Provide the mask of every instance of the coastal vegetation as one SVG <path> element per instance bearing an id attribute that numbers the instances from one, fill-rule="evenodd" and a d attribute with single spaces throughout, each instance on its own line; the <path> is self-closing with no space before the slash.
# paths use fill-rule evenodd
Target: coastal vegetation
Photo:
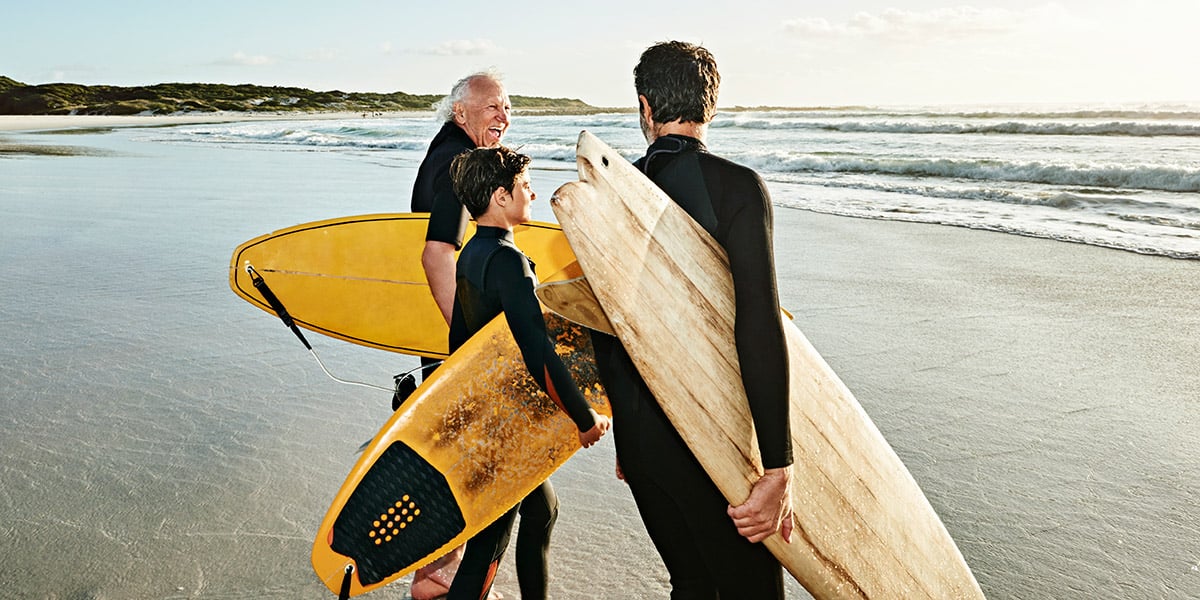
<path id="1" fill-rule="evenodd" d="M 426 94 L 320 91 L 291 87 L 197 83 L 165 83 L 148 86 L 123 87 L 102 85 L 92 86 L 68 83 L 28 85 L 0 75 L 0 115 L 127 115 L 146 114 L 161 115 L 202 112 L 325 112 L 329 111 L 382 112 L 429 110 L 442 96 Z M 511 96 L 514 110 L 543 113 L 589 113 L 604 110 L 587 104 L 578 99 L 523 96 Z"/>

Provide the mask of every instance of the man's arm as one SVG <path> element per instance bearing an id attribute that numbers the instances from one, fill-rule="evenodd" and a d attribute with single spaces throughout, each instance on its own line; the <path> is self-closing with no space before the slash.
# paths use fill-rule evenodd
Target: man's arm
<path id="1" fill-rule="evenodd" d="M 741 192 L 749 199 L 731 220 L 727 249 L 735 290 L 736 312 L 735 332 L 739 362 L 765 471 L 763 476 L 756 482 L 747 501 L 736 507 L 731 506 L 728 512 L 741 534 L 752 542 L 758 542 L 778 531 L 789 542 L 792 528 L 791 513 L 791 472 L 792 454 L 789 415 L 789 378 L 786 342 L 778 303 L 771 238 L 773 225 L 770 198 L 760 178 L 754 177 Z"/>
<path id="2" fill-rule="evenodd" d="M 454 254 L 462 245 L 468 220 L 466 209 L 462 206 L 454 192 L 447 159 L 444 167 L 439 163 L 433 179 L 432 189 L 434 195 L 426 235 L 426 243 L 422 253 L 421 262 L 432 294 L 447 323 L 451 322 L 456 286 L 456 266 Z"/>
<path id="3" fill-rule="evenodd" d="M 452 312 L 456 289 L 456 267 L 454 254 L 456 249 L 453 244 L 431 240 L 426 241 L 421 259 L 427 282 L 435 300 L 448 325 L 451 321 Z"/>

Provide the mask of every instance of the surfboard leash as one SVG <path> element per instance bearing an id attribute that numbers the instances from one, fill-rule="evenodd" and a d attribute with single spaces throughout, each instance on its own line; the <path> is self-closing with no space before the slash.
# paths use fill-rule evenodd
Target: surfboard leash
<path id="1" fill-rule="evenodd" d="M 276 314 L 292 331 L 307 349 L 311 351 L 312 347 L 304 336 L 287 310 L 249 261 L 245 262 L 245 270 L 250 277 L 253 285 Z"/>
<path id="2" fill-rule="evenodd" d="M 351 584 L 351 578 L 355 570 L 353 563 L 345 566 L 343 581 L 338 596 L 339 600 L 347 600 L 350 598 Z"/>
<path id="3" fill-rule="evenodd" d="M 347 385 L 359 386 L 382 391 L 396 393 L 395 388 L 388 388 L 368 383 L 342 379 L 332 374 L 303 334 L 283 304 L 269 287 L 262 276 L 256 271 L 249 261 L 245 262 L 245 270 L 250 277 L 252 283 L 275 313 L 283 322 L 292 331 L 318 363 L 326 375 L 335 381 Z"/>

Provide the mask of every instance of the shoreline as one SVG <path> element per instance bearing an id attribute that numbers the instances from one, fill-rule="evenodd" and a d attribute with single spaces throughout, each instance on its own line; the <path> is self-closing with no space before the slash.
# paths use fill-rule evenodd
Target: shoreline
<path id="1" fill-rule="evenodd" d="M 104 151 L 90 147 L 64 144 L 38 144 L 13 141 L 5 138 L 3 134 L 70 134 L 121 128 L 147 128 L 220 123 L 321 120 L 383 119 L 387 118 L 433 116 L 433 111 L 366 113 L 339 111 L 324 112 L 257 113 L 243 112 L 197 113 L 167 115 L 0 115 L 0 157 L 25 155 L 42 156 L 88 156 L 105 155 Z"/>
<path id="2" fill-rule="evenodd" d="M 135 127 L 164 127 L 168 126 L 258 121 L 298 121 L 321 120 L 376 119 L 431 116 L 435 114 L 433 110 L 415 110 L 411 111 L 328 111 L 306 112 L 239 112 L 191 113 L 164 115 L 0 115 L 0 133 L 28 133 L 100 128 Z M 535 116 L 569 114 L 605 114 L 617 112 L 634 112 L 626 109 L 598 107 L 594 110 L 570 110 L 555 108 L 525 108 L 513 109 L 512 116 Z"/>
<path id="3" fill-rule="evenodd" d="M 150 127 L 256 121 L 336 120 L 361 118 L 372 119 L 410 116 L 433 115 L 432 111 L 369 113 L 346 111 L 332 112 L 254 113 L 244 112 L 196 113 L 168 115 L 0 115 L 0 132 L 25 133 L 81 129 L 129 127 Z"/>

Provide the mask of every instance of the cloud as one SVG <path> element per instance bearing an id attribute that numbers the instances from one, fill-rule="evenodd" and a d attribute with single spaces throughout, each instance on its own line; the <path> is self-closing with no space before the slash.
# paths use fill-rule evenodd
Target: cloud
<path id="1" fill-rule="evenodd" d="M 50 81 L 59 82 L 67 81 L 68 78 L 87 77 L 92 77 L 102 72 L 97 66 L 80 63 L 73 64 L 60 64 L 53 67 L 50 74 Z"/>
<path id="2" fill-rule="evenodd" d="M 476 39 L 474 40 L 451 40 L 430 48 L 418 51 L 418 53 L 445 56 L 474 56 L 500 53 L 500 49 L 490 40 L 484 39 Z"/>
<path id="3" fill-rule="evenodd" d="M 310 62 L 327 62 L 335 60 L 342 54 L 338 49 L 325 48 L 323 47 L 310 50 L 304 54 L 303 59 Z"/>
<path id="4" fill-rule="evenodd" d="M 216 60 L 213 64 L 224 66 L 265 66 L 274 64 L 276 59 L 263 55 L 248 55 L 241 51 L 237 51 L 232 56 Z"/>
<path id="5" fill-rule="evenodd" d="M 976 8 L 971 5 L 922 11 L 909 11 L 891 8 L 880 13 L 858 12 L 844 22 L 831 22 L 823 18 L 801 18 L 785 21 L 783 27 L 785 32 L 807 38 L 865 38 L 889 41 L 948 40 L 1006 35 L 1024 29 L 1027 24 L 1044 14 L 1044 9 L 1016 12 L 999 8 Z"/>

